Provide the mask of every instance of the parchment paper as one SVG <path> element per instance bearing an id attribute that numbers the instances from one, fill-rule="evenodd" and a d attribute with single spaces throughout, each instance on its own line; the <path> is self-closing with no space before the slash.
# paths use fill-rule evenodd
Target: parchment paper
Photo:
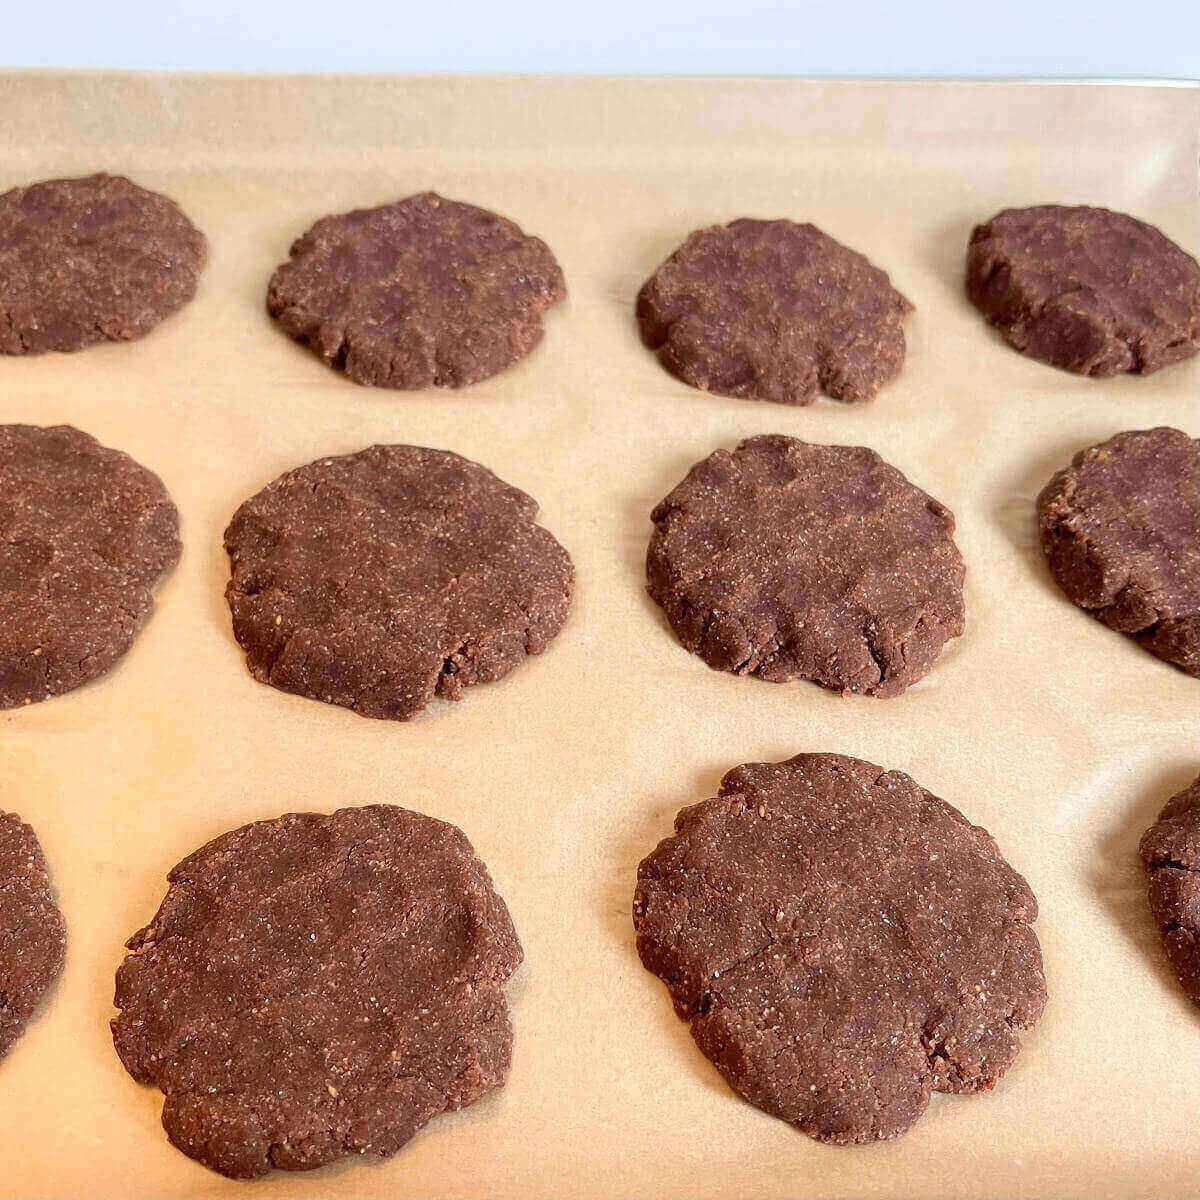
<path id="1" fill-rule="evenodd" d="M 141 343 L 0 363 L 0 421 L 76 424 L 160 472 L 182 511 L 185 555 L 134 650 L 110 676 L 69 696 L 0 716 L 0 802 L 37 826 L 70 929 L 68 965 L 53 998 L 0 1068 L 0 1192 L 7 1196 L 1185 1196 L 1199 1188 L 1200 1023 L 1167 968 L 1146 907 L 1135 844 L 1160 805 L 1196 772 L 1199 685 L 1075 609 L 1054 586 L 1035 543 L 1033 497 L 1075 450 L 1125 429 L 1170 423 L 1200 434 L 1200 359 L 1144 379 L 1091 380 L 1056 371 L 1007 349 L 962 296 L 963 251 L 972 225 L 1005 206 L 1047 201 L 1101 203 L 1145 217 L 1195 253 L 1198 92 L 1180 87 L 650 80 L 282 79 L 13 74 L 0 76 L 0 186 L 101 169 L 123 172 L 178 199 L 212 242 L 197 301 Z M 462 825 L 489 866 L 521 932 L 527 960 L 510 989 L 517 1043 L 509 1086 L 465 1113 L 438 1119 L 401 1154 L 243 1186 L 220 1179 L 172 1149 L 159 1128 L 160 1095 L 129 1080 L 109 1043 L 112 979 L 126 937 L 152 916 L 170 866 L 207 839 L 252 819 L 380 801 L 401 803 Z M 901 1140 L 858 1150 L 822 1146 L 738 1100 L 697 1050 L 634 950 L 630 910 L 636 864 L 669 829 L 677 808 L 710 795 L 729 766 L 803 751 L 842 751 L 902 770 L 988 828 L 1037 893 L 1051 1004 L 1011 1071 L 991 1095 L 934 1098 L 927 1115 Z M 237 504 L 282 470 L 382 440 L 454 448 L 530 492 L 578 565 L 578 592 L 566 629 L 548 651 L 506 678 L 406 725 L 375 722 L 253 683 L 229 631 L 221 532 Z M 968 628 L 924 682 L 899 699 L 839 698 L 801 681 L 784 687 L 715 673 L 677 644 L 642 588 L 649 510 L 701 456 L 752 434 L 777 431 L 816 441 L 868 444 L 954 510 L 966 563 Z M 264 313 L 265 280 L 294 237 L 319 215 L 392 200 L 427 187 L 501 211 L 550 243 L 572 293 L 532 357 L 496 379 L 457 393 L 406 394 L 357 388 L 282 335 Z M 631 314 L 636 288 L 691 228 L 747 215 L 811 220 L 880 264 L 915 303 L 904 374 L 870 405 L 793 408 L 703 395 L 668 377 L 638 342 Z"/>

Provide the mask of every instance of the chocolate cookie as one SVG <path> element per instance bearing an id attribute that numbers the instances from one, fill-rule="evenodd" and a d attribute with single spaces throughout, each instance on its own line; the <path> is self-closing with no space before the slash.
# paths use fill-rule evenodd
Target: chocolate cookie
<path id="1" fill-rule="evenodd" d="M 1166 953 L 1186 993 L 1193 1002 L 1200 1004 L 1200 780 L 1200 776 L 1191 785 L 1173 797 L 1160 813 L 1157 822 L 1147 830 L 1140 843 L 1140 854 L 1149 878 L 1148 898 L 1151 911 L 1160 928 Z"/>
<path id="2" fill-rule="evenodd" d="M 1179 430 L 1164 427 L 1123 433 L 1075 455 L 1070 466 L 1056 473 L 1038 497 L 1040 537 L 1054 575 L 1067 597 L 1107 625 L 1134 638 L 1149 651 L 1194 676 L 1200 676 L 1200 444 Z"/>
<path id="3" fill-rule="evenodd" d="M 114 1044 L 129 1074 L 164 1091 L 163 1125 L 177 1149 L 226 1176 L 252 1179 L 272 1169 L 307 1170 L 351 1154 L 393 1155 L 436 1114 L 467 1106 L 506 1081 L 513 1037 L 502 986 L 523 958 L 507 909 L 465 836 L 456 827 L 398 807 L 381 805 L 322 814 L 294 814 L 248 825 L 217 838 L 181 862 L 169 875 L 169 891 L 150 925 L 133 936 L 116 980 Z"/>
<path id="4" fill-rule="evenodd" d="M 289 261 L 278 267 L 269 284 L 268 309 L 290 336 L 313 347 L 327 363 L 361 384 L 405 389 L 463 386 L 486 379 L 524 357 L 542 339 L 542 313 L 565 297 L 564 277 L 551 251 L 540 239 L 525 235 L 515 223 L 481 208 L 446 199 L 429 192 L 376 208 L 323 218 L 292 245 Z"/>
<path id="5" fill-rule="evenodd" d="M 640 290 L 636 310 L 642 338 L 667 370 L 695 388 L 726 395 L 807 406 L 821 390 L 840 401 L 865 401 L 899 373 L 906 353 L 902 319 L 913 307 L 890 283 L 886 273 L 810 224 L 746 219 L 693 232 Z"/>
<path id="6" fill-rule="evenodd" d="M 681 810 L 669 837 L 639 866 L 633 916 L 643 965 L 663 980 L 701 1050 L 746 1100 L 822 1141 L 844 1144 L 891 1138 L 903 1132 L 923 1113 L 932 1092 L 971 1093 L 990 1088 L 1012 1063 L 1019 1049 L 1016 1033 L 1036 1023 L 1046 999 L 1039 943 L 1031 928 L 1038 906 L 1025 880 L 1004 861 L 992 837 L 904 774 L 839 754 L 805 754 L 780 763 L 743 764 L 726 774 L 717 797 Z"/>
<path id="7" fill-rule="evenodd" d="M 1046 205 L 1004 211 L 972 231 L 968 252 L 967 295 L 1012 346 L 1031 357 L 1080 374 L 1103 377 L 1125 372 L 1145 375 L 1200 351 L 1200 266 L 1156 228 L 1127 215 L 1101 208 Z"/>
<path id="8" fill-rule="evenodd" d="M 857 692 L 886 697 L 898 695 L 929 671 L 946 641 L 964 632 L 963 563 L 953 539 L 954 516 L 868 448 L 810 444 L 778 434 L 744 440 L 733 453 L 720 449 L 698 464 L 651 513 L 655 526 L 647 556 L 648 592 L 663 608 L 680 641 L 714 668 L 783 683 L 801 676 L 843 693 Z"/>
<path id="9" fill-rule="evenodd" d="M 322 459 L 284 474 L 239 508 L 224 536 L 233 571 L 227 591 L 235 633 L 254 677 L 282 690 L 348 707 L 366 716 L 404 720 L 423 709 L 434 694 L 457 700 L 468 685 L 500 679 L 528 656 L 542 651 L 563 625 L 573 587 L 573 566 L 567 553 L 548 531 L 534 523 L 537 502 L 479 465 L 450 452 L 400 445 L 372 447 L 346 457 Z"/>
<path id="10" fill-rule="evenodd" d="M 33 830 L 14 814 L 0 812 L 0 1058 L 7 1054 L 62 967 L 65 945 L 65 927 L 54 897 L 44 856 Z"/>
<path id="11" fill-rule="evenodd" d="M 69 426 L 42 427 L 0 425 L 0 655 L 0 709 L 30 703 L 69 691 L 108 671 L 126 651 L 153 607 L 152 590 L 180 555 L 177 511 L 158 477 L 123 453 L 100 445 L 93 437 Z"/>
<path id="12" fill-rule="evenodd" d="M 99 174 L 81 178 L 54 180 L 14 189 L 0 196 L 0 353 L 18 355 L 77 350 L 102 341 L 125 341 L 141 337 L 193 297 L 206 255 L 205 239 L 173 201 L 121 177 Z"/>

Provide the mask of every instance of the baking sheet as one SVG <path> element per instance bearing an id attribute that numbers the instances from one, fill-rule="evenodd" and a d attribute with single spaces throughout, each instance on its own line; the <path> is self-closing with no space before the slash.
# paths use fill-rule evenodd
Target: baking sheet
<path id="1" fill-rule="evenodd" d="M 1145 905 L 1135 844 L 1161 803 L 1196 772 L 1198 684 L 1077 611 L 1055 588 L 1036 548 L 1032 501 L 1043 482 L 1078 449 L 1121 430 L 1170 423 L 1200 434 L 1200 359 L 1144 379 L 1079 379 L 1018 356 L 989 331 L 961 294 L 964 248 L 972 225 L 1002 207 L 1046 201 L 1099 203 L 1141 215 L 1196 252 L 1198 91 L 1189 87 L 707 80 L 302 79 L 15 73 L 0 76 L 0 188 L 53 175 L 119 170 L 178 199 L 211 240 L 211 260 L 194 303 L 141 343 L 0 363 L 0 421 L 76 424 L 160 472 L 182 511 L 185 554 L 135 648 L 109 677 L 66 697 L 0 716 L 0 802 L 37 826 L 70 924 L 68 964 L 53 999 L 0 1068 L 0 1193 L 6 1196 L 1187 1196 L 1199 1187 L 1200 1023 L 1168 971 Z M 401 1154 L 248 1185 L 227 1182 L 172 1150 L 159 1128 L 160 1095 L 125 1076 L 108 1039 L 112 981 L 125 938 L 151 917 L 172 864 L 211 836 L 255 818 L 384 800 L 461 824 L 489 866 L 520 930 L 527 961 L 509 988 L 517 1041 L 509 1086 L 466 1112 L 436 1120 Z M 676 809 L 711 794 L 729 766 L 803 751 L 844 751 L 904 771 L 990 829 L 1036 891 L 1051 1003 L 1008 1076 L 988 1096 L 937 1098 L 907 1137 L 859 1150 L 822 1146 L 736 1099 L 673 1016 L 665 989 L 636 960 L 630 912 L 636 862 L 668 833 Z M 253 683 L 229 632 L 221 533 L 235 506 L 282 470 L 382 440 L 454 448 L 532 493 L 578 566 L 578 591 L 567 627 L 549 650 L 506 678 L 404 725 L 375 722 Z M 677 644 L 642 588 L 649 510 L 701 456 L 762 431 L 871 446 L 955 511 L 967 572 L 968 633 L 948 647 L 931 676 L 899 699 L 839 698 L 805 682 L 781 686 L 714 673 Z M 565 269 L 571 299 L 549 315 L 545 343 L 514 370 L 460 393 L 407 394 L 356 388 L 283 336 L 264 313 L 265 281 L 295 235 L 320 215 L 430 189 L 500 210 L 549 242 Z M 870 405 L 794 408 L 702 395 L 667 376 L 638 342 L 631 314 L 636 288 L 691 228 L 744 215 L 811 220 L 880 264 L 915 303 L 904 374 Z"/>

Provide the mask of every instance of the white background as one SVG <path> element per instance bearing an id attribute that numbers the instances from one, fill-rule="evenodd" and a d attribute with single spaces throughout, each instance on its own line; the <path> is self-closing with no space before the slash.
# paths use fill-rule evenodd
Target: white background
<path id="1" fill-rule="evenodd" d="M 0 65 L 308 71 L 325 70 L 375 71 L 844 75 L 1026 76 L 1193 79 L 1200 76 L 1200 3 L 1196 0 L 947 0 L 635 0 L 440 0 L 262 0 L 137 0 L 131 3 L 1 1 Z"/>

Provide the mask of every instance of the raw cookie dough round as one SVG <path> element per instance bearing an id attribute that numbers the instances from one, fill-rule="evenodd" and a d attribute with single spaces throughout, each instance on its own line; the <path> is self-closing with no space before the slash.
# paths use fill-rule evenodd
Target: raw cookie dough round
<path id="1" fill-rule="evenodd" d="M 1166 954 L 1186 993 L 1193 1002 L 1200 1004 L 1200 780 L 1199 776 L 1191 785 L 1173 797 L 1161 811 L 1156 822 L 1141 839 L 1140 854 L 1149 878 L 1148 898 L 1151 911 L 1160 929 Z"/>
<path id="2" fill-rule="evenodd" d="M 54 897 L 44 856 L 33 830 L 14 814 L 0 812 L 0 1058 L 7 1054 L 61 969 L 65 947 L 65 927 Z"/>
<path id="3" fill-rule="evenodd" d="M 456 827 L 396 806 L 380 805 L 320 815 L 294 813 L 227 832 L 188 857 L 169 874 L 169 891 L 150 925 L 133 936 L 116 980 L 114 1043 L 124 1066 L 136 1080 L 164 1091 L 163 1125 L 176 1148 L 226 1176 L 249 1179 L 273 1168 L 302 1171 L 353 1154 L 393 1155 L 435 1115 L 471 1104 L 506 1081 L 513 1034 L 502 988 L 523 957 L 508 911 L 466 837 Z"/>
<path id="4" fill-rule="evenodd" d="M 648 587 L 683 644 L 713 667 L 782 683 L 802 676 L 836 691 L 896 696 L 929 672 L 946 641 L 964 632 L 963 563 L 953 539 L 954 519 L 948 509 L 916 487 L 872 450 L 860 447 L 814 445 L 778 434 L 744 440 L 733 453 L 720 449 L 697 465 L 651 514 L 655 526 L 647 556 Z"/>
<path id="5" fill-rule="evenodd" d="M 1072 601 L 1115 630 L 1126 633 L 1152 653 L 1194 676 L 1200 676 L 1200 443 L 1175 428 L 1162 427 L 1125 433 L 1076 454 L 1070 466 L 1055 474 L 1038 497 L 1040 538 L 1055 579 Z"/>
<path id="6" fill-rule="evenodd" d="M 528 354 L 543 336 L 542 313 L 566 296 L 562 271 L 546 244 L 496 213 L 428 193 L 411 196 L 394 204 L 322 218 L 291 246 L 289 261 L 277 268 L 269 283 L 268 309 L 290 336 L 311 346 L 326 362 L 360 384 L 405 389 L 466 386 L 492 376 Z"/>
<path id="7" fill-rule="evenodd" d="M 537 502 L 476 463 L 446 451 L 396 445 L 374 447 L 343 457 L 322 459 L 284 474 L 240 507 L 224 535 L 233 570 L 227 592 L 235 633 L 254 677 L 282 690 L 351 708 L 366 716 L 404 720 L 423 709 L 434 694 L 457 700 L 468 685 L 500 679 L 529 655 L 541 652 L 563 626 L 575 580 L 570 556 L 547 530 L 535 524 Z"/>
<path id="8" fill-rule="evenodd" d="M 906 352 L 902 321 L 913 305 L 890 284 L 887 274 L 812 225 L 780 220 L 743 219 L 693 232 L 640 290 L 636 310 L 642 338 L 667 370 L 694 387 L 719 394 L 799 405 L 809 405 L 820 391 L 842 401 L 866 401 L 900 372 Z"/>
<path id="9" fill-rule="evenodd" d="M 52 180 L 12 190 L 0 196 L 0 353 L 18 355 L 77 350 L 102 341 L 125 341 L 141 337 L 193 297 L 206 255 L 205 239 L 173 201 L 119 176 L 99 174 L 81 178 Z"/>
<path id="10" fill-rule="evenodd" d="M 968 249 L 967 290 L 970 299 L 1013 347 L 1036 359 L 1083 375 L 1147 374 L 1200 351 L 1200 268 L 1195 260 L 1154 227 L 1125 214 L 1101 208 L 1047 205 L 1003 211 L 973 231 Z"/>
<path id="11" fill-rule="evenodd" d="M 101 446 L 93 437 L 69 426 L 43 427 L 0 425 L 0 651 L 0 709 L 40 701 L 77 687 L 106 672 L 125 654 L 153 607 L 152 590 L 180 556 L 178 512 L 158 477 L 122 452 Z"/>
<path id="12" fill-rule="evenodd" d="M 1031 927 L 1038 905 L 1025 880 L 1004 861 L 992 837 L 902 773 L 836 754 L 804 754 L 781 763 L 747 763 L 726 774 L 717 797 L 681 810 L 669 837 L 639 866 L 633 916 L 642 963 L 668 985 L 675 1007 L 702 1051 L 746 1100 L 823 1141 L 844 1144 L 895 1137 L 920 1117 L 933 1091 L 971 1093 L 992 1087 L 1018 1053 L 1017 1032 L 1035 1024 L 1046 1000 L 1039 943 Z"/>

